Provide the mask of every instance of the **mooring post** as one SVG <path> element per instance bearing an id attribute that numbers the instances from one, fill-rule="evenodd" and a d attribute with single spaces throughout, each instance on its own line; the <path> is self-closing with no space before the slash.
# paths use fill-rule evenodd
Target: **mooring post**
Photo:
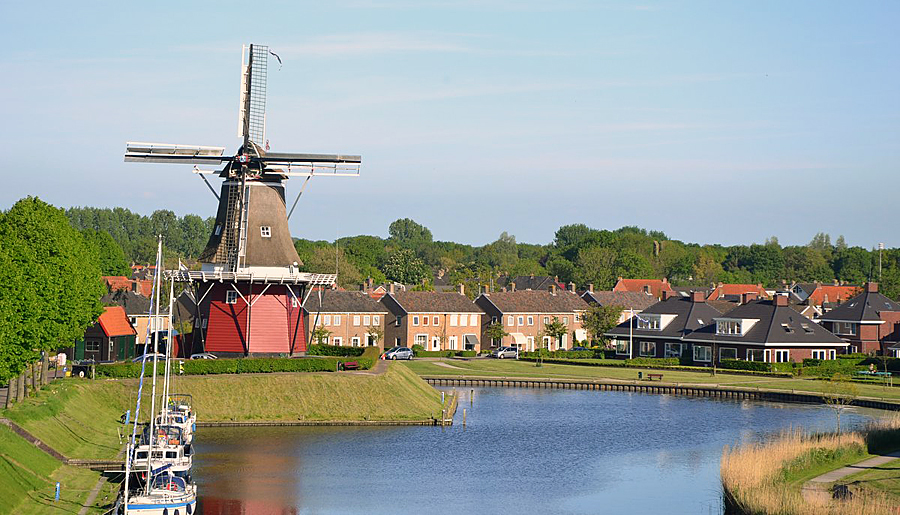
<path id="1" fill-rule="evenodd" d="M 467 411 L 464 407 L 463 414 L 463 424 L 464 428 L 466 425 L 467 415 Z"/>
<path id="2" fill-rule="evenodd" d="M 445 392 L 442 391 L 441 394 L 442 404 L 444 404 L 445 400 Z"/>
<path id="3" fill-rule="evenodd" d="M 473 404 L 474 394 L 474 389 L 471 389 L 470 392 L 470 406 L 474 405 Z"/>

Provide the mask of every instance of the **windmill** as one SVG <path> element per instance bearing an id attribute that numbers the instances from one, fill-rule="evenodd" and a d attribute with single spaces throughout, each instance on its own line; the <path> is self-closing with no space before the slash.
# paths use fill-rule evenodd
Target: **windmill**
<path id="1" fill-rule="evenodd" d="M 225 147 L 130 142 L 126 144 L 125 162 L 174 163 L 191 164 L 218 200 L 215 224 L 206 246 L 199 256 L 200 271 L 181 270 L 169 272 L 170 279 L 190 284 L 189 293 L 196 305 L 194 349 L 230 355 L 301 353 L 306 347 L 301 307 L 312 288 L 334 285 L 335 275 L 299 272 L 300 260 L 289 231 L 288 219 L 312 176 L 359 176 L 360 156 L 348 155 L 270 152 L 266 134 L 266 90 L 268 57 L 272 55 L 267 46 L 251 45 L 242 48 L 241 83 L 238 129 L 242 142 L 235 155 L 225 155 Z M 288 214 L 286 207 L 284 181 L 291 177 L 306 177 Z M 218 194 L 205 176 L 217 173 L 223 180 Z M 200 165 L 222 166 L 220 170 L 203 170 Z"/>

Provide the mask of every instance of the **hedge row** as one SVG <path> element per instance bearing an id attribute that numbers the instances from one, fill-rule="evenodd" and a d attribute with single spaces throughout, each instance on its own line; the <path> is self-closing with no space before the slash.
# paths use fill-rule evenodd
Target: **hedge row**
<path id="1" fill-rule="evenodd" d="M 520 357 L 535 358 L 542 356 L 545 358 L 556 358 L 579 359 L 589 359 L 601 357 L 591 350 L 579 351 L 569 351 L 565 350 L 553 351 L 549 351 L 544 349 L 537 351 L 518 352 Z"/>
<path id="2" fill-rule="evenodd" d="M 644 365 L 632 364 L 625 362 L 628 360 L 606 361 L 572 360 L 557 358 L 545 358 L 542 362 L 550 364 L 576 365 L 602 367 L 631 368 L 638 368 L 709 373 L 712 369 L 706 366 L 664 365 L 652 364 Z M 781 377 L 792 377 L 791 373 L 760 371 L 725 369 L 719 368 L 721 372 L 730 374 Z M 523 361 L 534 362 L 538 361 L 537 358 L 519 358 Z"/>
<path id="3" fill-rule="evenodd" d="M 473 357 L 477 356 L 477 352 L 473 350 L 471 351 L 456 351 L 452 350 L 438 351 L 428 351 L 416 349 L 414 347 L 414 357 L 421 357 Z"/>
<path id="4" fill-rule="evenodd" d="M 319 345 L 313 344 L 308 347 L 307 355 L 320 356 L 356 357 L 362 356 L 365 350 L 365 347 L 357 347 L 326 345 Z"/>
<path id="5" fill-rule="evenodd" d="M 682 365 L 681 358 L 658 358 L 641 357 L 624 360 L 626 364 L 634 366 L 677 366 Z"/>
<path id="6" fill-rule="evenodd" d="M 367 347 L 360 356 L 352 359 L 333 357 L 311 358 L 247 358 L 207 360 L 192 360 L 184 361 L 184 375 L 238 374 L 245 373 L 302 372 L 312 372 L 337 371 L 338 362 L 356 361 L 362 369 L 370 369 L 378 358 L 379 352 L 378 347 Z M 96 365 L 96 377 L 111 378 L 134 378 L 140 375 L 141 363 L 121 363 Z M 145 371 L 145 376 L 152 376 L 152 364 L 148 362 Z M 158 366 L 157 373 L 162 374 L 164 370 L 164 366 Z M 178 373 L 178 365 L 173 364 L 173 373 Z"/>

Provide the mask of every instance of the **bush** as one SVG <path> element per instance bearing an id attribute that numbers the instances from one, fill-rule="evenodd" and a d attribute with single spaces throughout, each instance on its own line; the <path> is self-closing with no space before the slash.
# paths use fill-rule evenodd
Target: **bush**
<path id="1" fill-rule="evenodd" d="M 459 351 L 455 354 L 460 357 L 475 357 L 477 356 L 477 352 L 473 350 L 468 350 L 470 351 Z"/>
<path id="2" fill-rule="evenodd" d="M 769 372 L 773 370 L 772 364 L 764 362 L 736 360 L 730 359 L 720 360 L 720 367 L 723 368 L 733 370 L 742 370 L 762 372 Z"/>
<path id="3" fill-rule="evenodd" d="M 627 365 L 636 366 L 675 366 L 680 365 L 680 358 L 660 358 L 640 357 L 638 358 L 628 359 L 624 360 Z"/>
<path id="4" fill-rule="evenodd" d="M 591 350 L 579 351 L 567 351 L 563 350 L 557 351 L 549 351 L 546 349 L 541 349 L 538 351 L 522 352 L 518 353 L 520 357 L 535 358 L 542 356 L 546 358 L 550 357 L 554 358 L 577 359 L 591 359 L 596 357 L 595 351 Z"/>
<path id="5" fill-rule="evenodd" d="M 379 347 L 355 348 L 363 351 L 353 359 L 340 358 L 331 356 L 322 358 L 248 358 L 227 359 L 223 358 L 215 360 L 188 360 L 184 362 L 184 375 L 201 375 L 284 372 L 312 372 L 337 371 L 338 362 L 356 361 L 362 369 L 370 369 L 375 363 L 379 356 Z M 96 376 L 106 378 L 131 378 L 140 376 L 141 363 L 121 363 L 121 364 L 96 365 Z M 145 376 L 152 376 L 152 365 L 145 370 Z M 164 367 L 158 366 L 158 374 L 164 373 Z M 173 371 L 177 374 L 177 367 L 173 367 Z"/>
<path id="6" fill-rule="evenodd" d="M 452 357 L 456 351 L 428 351 L 415 349 L 415 345 L 413 349 L 415 357 Z"/>
<path id="7" fill-rule="evenodd" d="M 364 353 L 365 347 L 349 347 L 329 345 L 321 345 L 313 344 L 308 347 L 307 355 L 324 356 L 355 357 L 361 356 Z"/>
<path id="8" fill-rule="evenodd" d="M 425 351 L 425 349 L 422 345 L 414 344 L 411 348 L 414 352 L 421 351 Z"/>

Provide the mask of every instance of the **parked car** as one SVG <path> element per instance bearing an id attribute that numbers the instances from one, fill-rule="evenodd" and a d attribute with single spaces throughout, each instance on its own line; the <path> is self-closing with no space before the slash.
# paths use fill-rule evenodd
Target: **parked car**
<path id="1" fill-rule="evenodd" d="M 191 355 L 190 358 L 191 360 L 202 359 L 218 359 L 216 358 L 218 357 L 211 353 L 205 352 L 201 353 L 196 353 Z"/>
<path id="2" fill-rule="evenodd" d="M 131 361 L 134 363 L 138 363 L 142 361 L 146 358 L 147 362 L 152 362 L 154 356 L 156 356 L 158 361 L 165 361 L 165 355 L 158 353 L 156 354 L 150 353 L 136 357 Z"/>
<path id="3" fill-rule="evenodd" d="M 492 352 L 491 356 L 498 359 L 509 358 L 518 359 L 518 348 L 514 347 L 500 347 Z"/>
<path id="4" fill-rule="evenodd" d="M 409 348 L 405 347 L 393 347 L 384 353 L 383 359 L 395 360 L 400 359 L 404 359 L 408 360 L 412 359 L 413 355 L 413 351 Z"/>

